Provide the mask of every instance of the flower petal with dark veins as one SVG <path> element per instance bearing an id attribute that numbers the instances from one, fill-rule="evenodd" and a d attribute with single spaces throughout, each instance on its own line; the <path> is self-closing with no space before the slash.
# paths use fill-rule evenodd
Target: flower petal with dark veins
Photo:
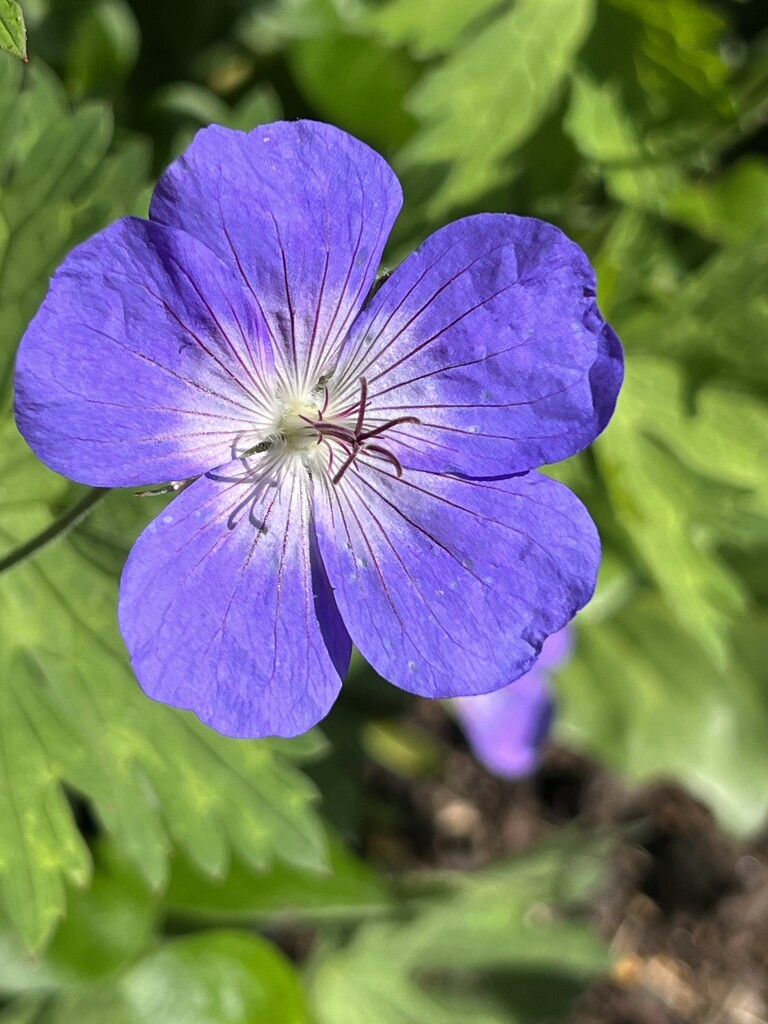
<path id="1" fill-rule="evenodd" d="M 509 475 L 565 459 L 591 443 L 609 421 L 622 380 L 623 362 L 619 341 L 597 310 L 595 274 L 584 253 L 556 227 L 535 219 L 499 214 L 482 214 L 454 222 L 431 236 L 391 274 L 356 323 L 343 353 L 341 374 L 353 385 L 360 375 L 367 379 L 370 414 L 386 420 L 407 414 L 419 418 L 422 424 L 399 427 L 390 433 L 396 455 L 404 466 L 476 477 Z"/>
<path id="2" fill-rule="evenodd" d="M 385 160 L 367 146 L 341 130 L 318 122 L 300 121 L 263 125 L 246 134 L 212 125 L 198 133 L 189 149 L 160 177 L 149 212 L 152 220 L 184 229 L 210 246 L 241 275 L 242 284 L 260 304 L 288 379 L 315 377 L 325 368 L 343 340 L 373 285 L 386 241 L 403 199 L 399 182 Z"/>
<path id="3" fill-rule="evenodd" d="M 403 689 L 432 698 L 484 693 L 507 684 L 530 669 L 546 637 L 562 628 L 592 596 L 601 551 L 595 527 L 582 504 L 564 485 L 534 472 L 502 481 L 472 481 L 409 470 L 399 479 L 387 470 L 377 471 L 356 463 L 344 477 L 344 486 L 317 488 L 314 503 L 319 546 L 341 616 L 353 641 L 376 671 Z"/>
<path id="4" fill-rule="evenodd" d="M 271 400 L 266 383 L 272 358 L 264 322 L 235 277 L 211 251 L 187 234 L 133 218 L 118 221 L 75 249 L 56 273 L 47 296 L 21 342 L 16 365 L 16 415 L 20 431 L 38 456 L 55 470 L 85 484 L 105 486 L 136 486 L 192 477 L 232 459 L 234 440 L 264 420 Z"/>
<path id="5" fill-rule="evenodd" d="M 296 473 L 277 487 L 269 472 L 246 473 L 239 461 L 193 483 L 139 536 L 126 564 L 121 583 L 119 611 L 120 624 L 138 680 L 151 697 L 195 712 L 202 720 L 225 734 L 238 737 L 291 736 L 306 731 L 327 713 L 336 697 L 352 651 L 321 564 L 312 556 L 306 478 Z"/>

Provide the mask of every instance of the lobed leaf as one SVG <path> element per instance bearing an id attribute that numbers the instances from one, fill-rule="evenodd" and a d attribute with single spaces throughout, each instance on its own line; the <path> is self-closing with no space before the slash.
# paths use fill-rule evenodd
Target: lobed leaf
<path id="1" fill-rule="evenodd" d="M 405 171 L 427 167 L 435 173 L 434 192 L 424 206 L 428 215 L 437 219 L 450 208 L 469 201 L 498 185 L 506 176 L 505 165 L 512 153 L 531 135 L 554 105 L 572 68 L 576 56 L 592 26 L 595 10 L 594 0 L 521 0 L 512 6 L 503 5 L 495 17 L 440 64 L 426 72 L 408 98 L 408 107 L 423 126 L 401 151 L 399 164 Z"/>

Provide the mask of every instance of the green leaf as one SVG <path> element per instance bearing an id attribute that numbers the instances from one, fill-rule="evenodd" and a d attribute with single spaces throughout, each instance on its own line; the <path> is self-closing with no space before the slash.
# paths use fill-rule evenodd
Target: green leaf
<path id="1" fill-rule="evenodd" d="M 724 540 L 740 545 L 768 541 L 768 482 L 763 471 L 768 447 L 768 409 L 744 394 L 713 384 L 701 388 L 689 398 L 684 375 L 673 363 L 650 357 L 629 358 L 626 381 L 612 425 L 595 448 L 610 493 L 617 522 L 625 528 L 626 536 L 679 622 L 722 664 L 726 656 L 728 628 L 744 606 L 745 592 L 739 579 L 717 552 Z"/>
<path id="2" fill-rule="evenodd" d="M 719 45 L 727 28 L 727 21 L 712 5 L 695 0 L 665 0 L 664 4 L 649 3 L 644 0 L 607 0 L 610 4 L 635 16 L 643 24 L 642 51 L 649 63 L 653 62 L 658 83 L 668 85 L 670 77 L 710 100 L 722 99 L 724 87 L 731 73 Z"/>
<path id="3" fill-rule="evenodd" d="M 321 37 L 310 37 L 295 41 L 289 48 L 289 66 L 299 88 L 325 119 L 369 141 L 379 149 L 390 152 L 404 143 L 417 127 L 417 122 L 403 107 L 403 97 L 415 81 L 417 73 L 410 61 L 400 53 L 386 50 L 369 38 L 344 31 L 342 22 L 336 29 L 324 32 Z M 336 72 L 339 67 L 345 68 L 343 77 Z"/>
<path id="4" fill-rule="evenodd" d="M 0 1010 L 0 1024 L 38 1024 L 46 1004 L 45 998 L 32 996 L 15 1000 Z"/>
<path id="5" fill-rule="evenodd" d="M 319 36 L 335 27 L 342 9 L 347 5 L 337 0 L 264 0 L 246 11 L 237 25 L 237 36 L 243 44 L 258 54 L 270 54 L 280 49 L 293 40 Z"/>
<path id="6" fill-rule="evenodd" d="M 734 833 L 753 833 L 765 826 L 768 809 L 768 792 L 765 785 L 765 752 L 768 747 L 768 684 L 742 661 L 740 640 L 726 665 L 719 668 L 702 647 L 679 627 L 656 595 L 640 593 L 613 620 L 581 629 L 574 659 L 558 673 L 559 727 L 566 742 L 585 749 L 634 782 L 674 778 L 711 807 L 723 825 Z M 768 644 L 768 624 L 762 621 L 751 639 L 759 651 L 761 669 Z"/>
<path id="7" fill-rule="evenodd" d="M 65 996 L 54 1006 L 48 1019 L 51 1024 L 160 1024 L 253 1024 L 264 1021 L 270 1024 L 310 1024 L 300 982 L 290 962 L 272 945 L 263 938 L 238 932 L 215 931 L 170 942 L 137 964 L 112 987 L 92 990 L 81 995 Z"/>
<path id="8" fill-rule="evenodd" d="M 110 94 L 118 90 L 133 68 L 138 57 L 140 45 L 140 34 L 137 19 L 126 0 L 99 0 L 94 4 L 89 6 L 77 21 L 72 41 L 67 51 L 67 82 L 71 93 L 76 96 L 99 94 Z"/>
<path id="9" fill-rule="evenodd" d="M 207 878 L 186 859 L 178 858 L 173 861 L 170 882 L 165 901 L 170 910 L 185 917 L 232 921 L 318 920 L 357 918 L 380 914 L 389 907 L 389 898 L 382 881 L 372 869 L 348 850 L 337 836 L 330 832 L 328 839 L 328 872 L 310 872 L 285 864 L 276 863 L 266 872 L 255 872 L 239 858 L 234 858 L 223 878 Z"/>
<path id="10" fill-rule="evenodd" d="M 200 724 L 192 715 L 163 707 L 144 696 L 132 675 L 116 626 L 116 582 L 112 568 L 120 563 L 140 524 L 159 507 L 115 492 L 86 526 L 0 577 L 0 688 L 0 893 L 7 912 L 31 948 L 42 944 L 65 908 L 63 877 L 82 885 L 89 878 L 89 858 L 60 787 L 61 780 L 91 800 L 100 819 L 125 857 L 135 864 L 149 884 L 158 889 L 166 883 L 168 850 L 176 843 L 203 872 L 222 874 L 233 850 L 255 869 L 263 869 L 277 859 L 311 870 L 322 869 L 326 862 L 325 836 L 310 807 L 316 793 L 310 781 L 289 764 L 291 743 L 230 741 Z M 49 524 L 54 511 L 70 504 L 73 488 L 35 462 L 12 426 L 0 429 L 0 545 L 7 551 Z M 306 754 L 306 744 L 299 744 L 298 755 Z"/>
<path id="11" fill-rule="evenodd" d="M 444 0 L 392 0 L 381 7 L 371 9 L 366 24 L 372 27 L 377 36 L 389 46 L 407 45 L 416 57 L 424 59 L 449 51 L 473 24 L 478 22 L 498 6 L 498 0 L 475 0 L 470 4 L 446 4 Z"/>
<path id="12" fill-rule="evenodd" d="M 510 1024 L 518 1018 L 511 997 L 500 998 L 490 983 L 474 993 L 471 979 L 529 971 L 556 974 L 582 981 L 607 969 L 610 961 L 605 946 L 584 924 L 574 921 L 567 911 L 590 891 L 599 875 L 604 848 L 595 843 L 590 847 L 568 835 L 559 844 L 534 850 L 529 856 L 495 866 L 487 871 L 449 877 L 440 891 L 416 904 L 412 918 L 405 922 L 377 922 L 363 925 L 345 947 L 321 950 L 309 967 L 312 1001 L 319 1024 L 356 1024 L 363 1019 L 385 1024 L 452 1024 L 467 1021 L 477 1024 Z M 419 975 L 426 972 L 433 981 L 430 991 L 418 983 Z M 439 984 L 439 978 L 464 979 L 464 986 Z"/>
<path id="13" fill-rule="evenodd" d="M 668 201 L 667 210 L 669 216 L 698 232 L 704 237 L 724 245 L 746 244 L 754 235 L 765 234 L 768 227 L 768 160 L 756 155 L 741 158 L 721 177 L 711 182 L 689 183 Z"/>
<path id="14" fill-rule="evenodd" d="M 685 360 L 696 375 L 713 374 L 726 377 L 768 397 L 768 347 L 764 342 L 768 329 L 768 232 L 762 231 L 745 244 L 731 247 L 713 256 L 674 290 L 657 291 L 655 304 L 640 309 L 621 326 L 621 335 L 630 350 L 654 353 Z M 761 216 L 759 212 L 753 217 L 757 223 Z"/>
<path id="15" fill-rule="evenodd" d="M 9 52 L 15 56 L 26 60 L 26 30 L 21 8 L 17 0 L 0 0 L 0 48 Z"/>
<path id="16" fill-rule="evenodd" d="M 113 975 L 133 962 L 149 946 L 159 908 L 156 897 L 151 894 L 135 869 L 121 862 L 113 849 L 101 844 L 98 851 L 93 879 L 89 889 L 71 888 L 67 895 L 67 917 L 61 923 L 43 956 L 32 958 L 16 933 L 7 922 L 0 919 L 0 991 L 7 994 L 54 990 L 89 985 Z"/>
<path id="17" fill-rule="evenodd" d="M 653 211 L 663 211 L 668 196 L 681 188 L 682 180 L 679 170 L 673 162 L 663 160 L 647 150 L 635 126 L 624 108 L 618 83 L 598 83 L 585 73 L 574 76 L 570 105 L 563 127 L 584 158 L 595 163 L 613 197 L 626 205 Z"/>
<path id="18" fill-rule="evenodd" d="M 4 140 L 0 156 L 0 406 L 7 402 L 12 364 L 17 342 L 44 295 L 50 275 L 69 249 L 89 234 L 130 209 L 146 180 L 148 156 L 143 143 L 124 144 L 110 152 L 113 125 L 107 108 L 91 103 L 70 111 L 58 80 L 38 62 L 24 74 L 11 58 L 0 54 L 0 131 Z"/>
<path id="19" fill-rule="evenodd" d="M 509 157 L 532 134 L 555 103 L 572 68 L 575 57 L 594 22 L 594 0 L 520 0 L 511 7 L 503 6 L 497 16 L 436 67 L 426 73 L 409 96 L 408 107 L 423 126 L 401 152 L 399 164 L 406 170 L 429 167 L 435 172 L 434 191 L 425 206 L 431 217 L 442 216 L 450 207 L 475 200 L 510 176 Z"/>

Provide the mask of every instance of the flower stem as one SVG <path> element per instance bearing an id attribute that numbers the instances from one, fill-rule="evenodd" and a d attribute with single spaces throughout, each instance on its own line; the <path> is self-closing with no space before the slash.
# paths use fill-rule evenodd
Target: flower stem
<path id="1" fill-rule="evenodd" d="M 20 563 L 34 556 L 47 545 L 66 533 L 81 522 L 98 502 L 109 492 L 110 488 L 90 488 L 83 498 L 38 534 L 0 559 L 0 575 Z"/>

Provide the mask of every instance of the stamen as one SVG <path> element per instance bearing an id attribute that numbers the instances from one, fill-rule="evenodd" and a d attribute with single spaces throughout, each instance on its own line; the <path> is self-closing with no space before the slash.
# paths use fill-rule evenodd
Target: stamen
<path id="1" fill-rule="evenodd" d="M 356 458 L 361 448 L 356 447 L 345 461 L 337 474 L 331 479 L 334 485 L 338 484 L 344 475 Z"/>
<path id="2" fill-rule="evenodd" d="M 359 436 L 362 430 L 367 402 L 367 382 L 365 378 L 361 376 L 360 381 L 361 397 L 360 395 L 357 420 L 354 432 L 356 436 Z"/>
<path id="3" fill-rule="evenodd" d="M 377 445 L 366 445 L 364 450 L 367 452 L 374 452 L 387 459 L 394 467 L 398 478 L 402 477 L 403 473 L 403 469 L 402 465 L 396 456 L 392 452 Z"/>
<path id="4" fill-rule="evenodd" d="M 387 461 L 394 469 L 399 479 L 403 473 L 403 467 L 396 455 L 381 445 L 369 443 L 372 439 L 397 426 L 408 423 L 419 424 L 420 420 L 413 416 L 404 416 L 393 419 L 368 430 L 364 429 L 368 398 L 368 384 L 366 378 L 360 377 L 360 394 L 357 403 L 348 409 L 335 413 L 333 419 L 327 421 L 324 417 L 330 402 L 329 388 L 324 387 L 324 401 L 315 418 L 299 413 L 299 418 L 318 432 L 318 444 L 324 444 L 329 450 L 328 472 L 333 472 L 334 456 L 333 440 L 345 452 L 346 458 L 332 479 L 333 485 L 338 484 L 361 452 L 369 452 Z M 346 426 L 338 420 L 356 413 L 355 427 Z"/>
<path id="5" fill-rule="evenodd" d="M 419 424 L 421 420 L 412 416 L 404 416 L 389 421 L 372 430 L 362 433 L 358 433 L 358 440 L 362 442 L 374 437 L 395 426 L 407 423 Z"/>

